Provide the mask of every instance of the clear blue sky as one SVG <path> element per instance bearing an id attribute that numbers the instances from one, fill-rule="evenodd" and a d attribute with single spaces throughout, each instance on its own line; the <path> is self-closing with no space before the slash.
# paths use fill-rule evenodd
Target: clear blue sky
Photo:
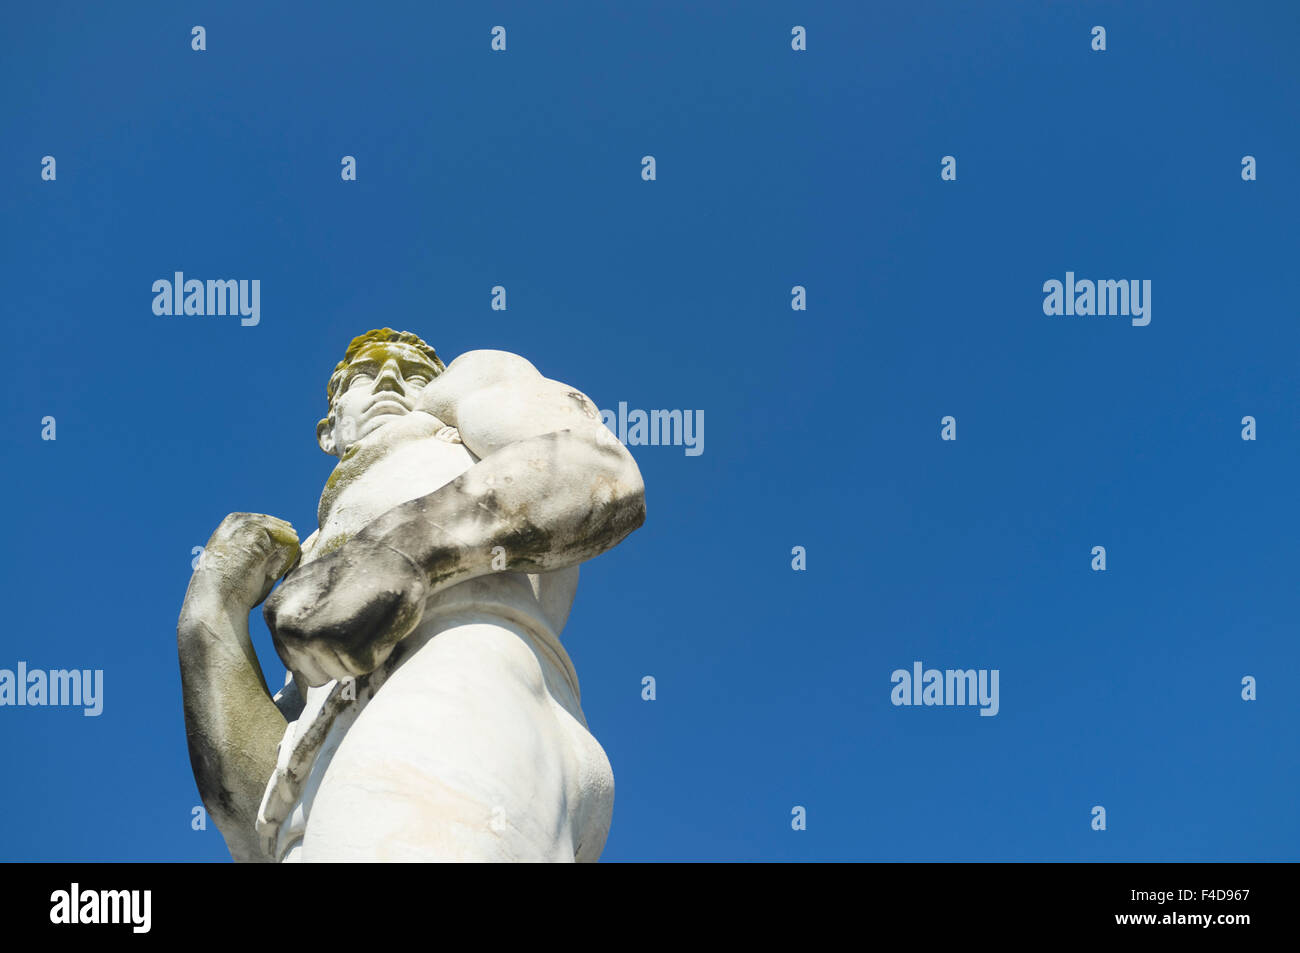
<path id="1" fill-rule="evenodd" d="M 7 360 L 2 408 L 7 515 L 0 667 L 103 668 L 105 712 L 0 707 L 0 859 L 229 859 L 216 827 L 196 833 L 174 638 L 192 555 L 228 511 L 265 511 L 309 532 L 331 462 L 313 442 L 328 375 L 351 336 L 381 325 L 418 331 L 448 360 L 472 348 L 511 349 L 608 407 L 703 409 L 706 452 L 635 447 L 647 486 L 648 522 L 614 551 L 586 566 L 565 639 L 581 676 L 585 712 L 616 771 L 617 803 L 604 859 L 1297 860 L 1297 539 L 1297 195 L 1300 7 L 1293 3 L 683 3 L 316 4 L 290 14 L 264 3 L 17 4 L 0 35 L 0 173 Z M 890 673 L 918 659 L 928 667 L 999 669 L 1001 713 L 890 705 Z M 1044 316 L 1042 283 L 1066 274 L 1153 281 L 1152 322 Z M 261 279 L 261 322 L 153 315 L 151 284 L 180 270 L 189 277 Z M 283 676 L 258 610 L 254 635 L 272 683 Z M 808 52 L 790 50 L 792 25 L 808 28 Z M 340 181 L 341 156 L 357 157 L 358 181 Z M 940 181 L 941 156 L 957 157 L 958 181 Z M 940 441 L 941 416 L 957 417 L 958 441 Z M 488 49 L 495 24 L 507 26 L 508 52 Z M 57 181 L 40 181 L 41 156 L 57 157 Z M 789 308 L 794 284 L 809 289 L 806 313 Z M 1090 571 L 1092 546 L 1106 546 L 1108 571 Z M 489 310 L 495 284 L 508 288 L 508 311 Z M 1242 676 L 1258 678 L 1258 701 L 1240 699 Z M 1245 154 L 1257 156 L 1258 182 L 1240 179 Z M 207 51 L 190 50 L 192 25 L 207 28 Z M 1108 830 L 1090 830 L 1092 806 L 1106 806 Z M 1089 49 L 1095 24 L 1109 31 L 1104 54 Z M 640 179 L 644 154 L 657 157 L 657 182 Z M 1258 441 L 1239 439 L 1246 414 L 1258 419 Z M 791 830 L 792 806 L 807 807 L 808 830 Z M 807 571 L 791 570 L 792 546 L 807 547 Z M 40 439 L 43 416 L 57 418 L 57 441 Z M 645 674 L 657 678 L 657 701 L 640 698 Z"/>

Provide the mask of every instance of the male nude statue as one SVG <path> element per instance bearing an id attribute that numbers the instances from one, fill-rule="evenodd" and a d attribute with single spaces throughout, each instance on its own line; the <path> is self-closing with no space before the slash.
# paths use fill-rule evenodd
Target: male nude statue
<path id="1" fill-rule="evenodd" d="M 328 382 L 329 414 L 316 428 L 321 449 L 340 458 L 319 499 L 319 529 L 300 546 L 290 524 L 262 514 L 231 513 L 214 532 L 188 588 L 177 629 L 190 757 L 203 802 L 237 861 L 597 861 L 613 812 L 613 775 L 604 752 L 586 728 L 574 669 L 559 639 L 573 599 L 579 564 L 615 546 L 644 521 L 643 483 L 634 459 L 603 426 L 594 403 L 569 385 L 545 378 L 521 356 L 492 350 L 469 351 L 446 367 L 416 335 L 383 328 L 354 339 Z M 281 692 L 270 694 L 249 637 L 247 614 L 265 598 L 264 616 L 290 676 Z"/>

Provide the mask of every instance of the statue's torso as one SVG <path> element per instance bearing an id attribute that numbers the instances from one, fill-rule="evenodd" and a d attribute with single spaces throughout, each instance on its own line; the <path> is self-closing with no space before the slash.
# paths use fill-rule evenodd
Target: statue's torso
<path id="1" fill-rule="evenodd" d="M 444 423 L 427 414 L 415 412 L 388 423 L 350 448 L 327 482 L 319 508 L 320 529 L 304 546 L 302 560 L 305 564 L 338 548 L 377 517 L 400 504 L 434 492 L 468 470 L 478 459 Z M 462 582 L 429 598 L 422 622 L 408 639 L 413 645 L 427 640 L 443 627 L 469 619 L 502 621 L 528 634 L 554 700 L 584 727 L 575 671 L 559 639 L 576 591 L 578 567 L 531 575 L 503 571 Z M 400 645 L 389 662 L 351 686 L 334 681 L 306 690 L 303 712 L 286 730 L 275 775 L 270 780 L 258 825 L 268 849 L 278 854 L 293 832 L 305 826 L 311 791 L 350 725 L 392 672 L 406 660 Z"/>

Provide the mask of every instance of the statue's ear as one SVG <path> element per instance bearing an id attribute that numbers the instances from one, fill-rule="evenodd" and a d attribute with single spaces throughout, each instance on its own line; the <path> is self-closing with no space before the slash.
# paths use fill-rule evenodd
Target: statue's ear
<path id="1" fill-rule="evenodd" d="M 330 418 L 326 418 L 318 421 L 317 430 L 318 444 L 325 453 L 332 455 L 336 455 L 336 445 Z"/>

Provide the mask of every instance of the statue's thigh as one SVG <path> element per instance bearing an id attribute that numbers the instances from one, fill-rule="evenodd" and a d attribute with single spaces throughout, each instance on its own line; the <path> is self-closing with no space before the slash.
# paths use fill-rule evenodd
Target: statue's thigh
<path id="1" fill-rule="evenodd" d="M 536 657 L 520 635 L 505 626 L 479 623 L 451 627 L 431 639 L 398 668 L 363 710 L 332 758 L 310 810 L 303 845 L 303 861 L 573 860 L 574 848 L 569 807 L 581 779 L 572 735 L 557 718 Z"/>

